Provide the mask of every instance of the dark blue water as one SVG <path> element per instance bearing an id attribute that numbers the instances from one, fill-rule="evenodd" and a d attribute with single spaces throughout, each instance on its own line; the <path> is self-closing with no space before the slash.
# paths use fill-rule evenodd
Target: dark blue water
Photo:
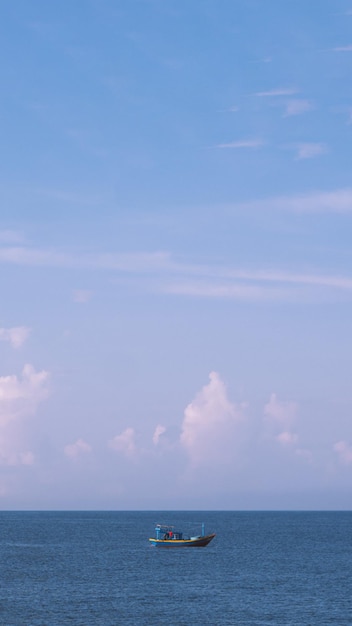
<path id="1" fill-rule="evenodd" d="M 220 512 L 199 513 L 189 512 L 164 513 L 138 512 L 0 512 L 0 626 L 62 626 L 66 625 L 123 626 L 257 625 L 302 626 L 335 624 L 341 626 L 352 625 L 352 513 Z M 146 539 L 153 533 L 155 521 L 174 523 L 181 531 L 188 521 L 204 521 L 207 531 L 216 530 L 217 536 L 207 548 L 162 550 L 151 547 Z"/>

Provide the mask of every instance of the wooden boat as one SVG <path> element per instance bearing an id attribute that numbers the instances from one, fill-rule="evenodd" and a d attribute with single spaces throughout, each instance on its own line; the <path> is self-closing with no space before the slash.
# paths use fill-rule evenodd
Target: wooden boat
<path id="1" fill-rule="evenodd" d="M 173 526 L 157 524 L 155 528 L 155 538 L 149 538 L 149 542 L 156 547 L 168 548 L 181 547 L 206 547 L 215 536 L 215 533 L 205 535 L 204 528 L 204 524 L 202 524 L 202 535 L 189 536 L 179 531 L 175 531 Z"/>

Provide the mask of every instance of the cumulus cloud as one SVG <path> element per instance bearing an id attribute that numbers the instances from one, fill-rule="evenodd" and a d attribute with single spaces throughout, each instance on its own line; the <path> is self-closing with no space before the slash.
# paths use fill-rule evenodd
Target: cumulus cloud
<path id="1" fill-rule="evenodd" d="M 47 383 L 48 381 L 48 372 L 44 371 L 36 372 L 32 365 L 26 364 L 23 369 L 21 378 L 14 375 L 0 377 L 0 426 L 4 425 L 16 418 L 33 414 L 39 403 L 47 397 L 48 393 Z"/>
<path id="2" fill-rule="evenodd" d="M 166 428 L 165 427 L 161 425 L 157 425 L 157 426 L 154 432 L 153 437 L 152 439 L 155 446 L 157 446 L 158 445 L 160 441 L 160 437 L 166 432 Z"/>
<path id="3" fill-rule="evenodd" d="M 341 463 L 345 465 L 349 465 L 352 464 L 352 446 L 350 445 L 345 441 L 341 440 L 335 444 L 333 448 L 337 455 Z"/>
<path id="4" fill-rule="evenodd" d="M 291 445 L 298 442 L 298 438 L 297 434 L 286 431 L 285 431 L 280 433 L 280 434 L 276 436 L 276 440 L 281 444 L 285 446 L 287 445 Z"/>
<path id="5" fill-rule="evenodd" d="M 37 372 L 32 365 L 27 364 L 23 369 L 21 378 L 14 375 L 4 376 L 0 377 L 0 463 L 13 465 L 18 464 L 31 465 L 34 461 L 34 456 L 32 452 L 28 451 L 23 452 L 20 448 L 21 446 L 20 440 L 21 434 L 18 429 L 14 429 L 14 424 L 25 418 L 27 418 L 35 413 L 39 404 L 48 396 L 48 372 L 44 371 Z"/>
<path id="6" fill-rule="evenodd" d="M 275 393 L 272 393 L 270 397 L 269 402 L 265 405 L 264 410 L 265 421 L 271 432 L 275 432 L 280 431 L 275 436 L 276 441 L 282 445 L 290 445 L 298 442 L 298 437 L 291 429 L 296 418 L 297 406 L 295 402 L 286 402 L 280 401 Z"/>
<path id="7" fill-rule="evenodd" d="M 124 455 L 128 457 L 132 457 L 136 454 L 135 433 L 134 429 L 129 427 L 124 430 L 120 435 L 116 435 L 113 439 L 108 442 L 109 447 L 115 451 Z"/>
<path id="8" fill-rule="evenodd" d="M 7 328 L 0 328 L 0 341 L 7 341 L 16 349 L 20 348 L 27 339 L 32 329 L 22 326 L 17 327 Z"/>
<path id="9" fill-rule="evenodd" d="M 191 403 L 185 408 L 180 442 L 187 452 L 191 461 L 195 465 L 214 462 L 226 462 L 230 460 L 234 453 L 236 442 L 236 427 L 243 418 L 243 407 L 237 407 L 229 401 L 225 385 L 217 372 L 211 372 L 209 376 L 210 381 L 195 397 Z"/>
<path id="10" fill-rule="evenodd" d="M 296 403 L 292 402 L 286 402 L 280 401 L 275 393 L 272 393 L 270 397 L 269 402 L 265 405 L 264 410 L 264 414 L 268 422 L 287 428 L 292 424 L 296 417 L 297 407 Z"/>
<path id="11" fill-rule="evenodd" d="M 69 457 L 72 458 L 76 458 L 82 454 L 86 453 L 90 453 L 92 449 L 90 445 L 82 439 L 80 437 L 75 443 L 66 445 L 64 449 L 64 454 Z"/>

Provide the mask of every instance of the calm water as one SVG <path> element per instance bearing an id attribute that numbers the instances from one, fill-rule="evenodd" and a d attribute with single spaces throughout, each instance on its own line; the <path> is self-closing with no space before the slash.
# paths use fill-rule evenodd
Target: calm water
<path id="1" fill-rule="evenodd" d="M 74 512 L 22 513 L 0 512 L 0 626 L 56 626 L 73 625 L 91 626 L 232 625 L 323 626 L 333 624 L 343 626 L 352 624 L 352 513 L 188 512 L 164 513 L 138 512 Z M 153 532 L 155 521 L 172 523 L 184 529 L 189 521 L 204 521 L 207 531 L 217 531 L 217 536 L 206 549 L 159 550 L 149 546 L 147 539 Z"/>

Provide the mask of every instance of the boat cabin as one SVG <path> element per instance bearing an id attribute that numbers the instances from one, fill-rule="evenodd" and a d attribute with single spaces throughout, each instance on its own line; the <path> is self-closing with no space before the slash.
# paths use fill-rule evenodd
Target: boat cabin
<path id="1" fill-rule="evenodd" d="M 155 538 L 158 540 L 182 540 L 184 539 L 183 534 L 182 532 L 175 531 L 173 526 L 169 526 L 165 525 L 157 524 L 155 528 Z"/>

